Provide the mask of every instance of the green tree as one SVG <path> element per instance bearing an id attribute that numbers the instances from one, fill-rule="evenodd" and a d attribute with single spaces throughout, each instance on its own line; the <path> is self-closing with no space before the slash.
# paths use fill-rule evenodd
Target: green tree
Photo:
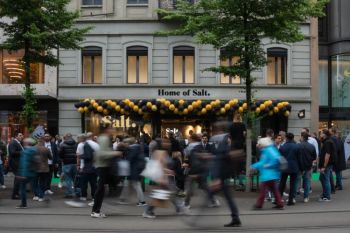
<path id="1" fill-rule="evenodd" d="M 276 43 L 281 42 L 295 42 L 303 40 L 304 36 L 300 30 L 300 25 L 310 19 L 310 17 L 318 17 L 323 15 L 323 10 L 324 6 L 328 0 L 199 0 L 194 4 L 188 3 L 191 1 L 177 1 L 176 9 L 160 9 L 159 14 L 163 20 L 175 23 L 176 28 L 168 32 L 164 32 L 161 34 L 184 35 L 190 35 L 194 37 L 195 41 L 201 44 L 210 44 L 216 49 L 220 49 L 225 48 L 225 53 L 220 54 L 220 59 L 226 59 L 235 56 L 239 57 L 238 61 L 230 66 L 226 67 L 222 66 L 212 67 L 207 70 L 235 77 L 237 75 L 241 77 L 244 82 L 244 86 L 246 97 L 247 109 L 245 113 L 245 117 L 247 125 L 247 157 L 246 170 L 247 181 L 246 190 L 250 190 L 250 176 L 251 152 L 252 145 L 251 141 L 251 137 L 253 122 L 256 116 L 251 110 L 252 100 L 252 89 L 255 78 L 251 75 L 253 71 L 261 69 L 267 62 L 263 48 L 261 46 L 261 42 L 263 38 L 269 38 Z"/>
<path id="2" fill-rule="evenodd" d="M 75 21 L 79 16 L 79 12 L 72 12 L 67 10 L 67 5 L 71 0 L 0 0 L 0 27 L 4 32 L 5 40 L 0 46 L 0 48 L 6 49 L 10 51 L 15 51 L 24 50 L 24 57 L 21 59 L 25 73 L 25 86 L 23 94 L 25 102 L 23 108 L 22 115 L 26 125 L 31 132 L 32 128 L 32 123 L 36 115 L 36 107 L 35 90 L 31 87 L 30 74 L 30 68 L 31 64 L 40 63 L 51 66 L 58 66 L 60 62 L 57 53 L 59 48 L 70 49 L 79 49 L 79 42 L 83 40 L 83 36 L 91 28 L 78 28 L 74 27 Z"/>

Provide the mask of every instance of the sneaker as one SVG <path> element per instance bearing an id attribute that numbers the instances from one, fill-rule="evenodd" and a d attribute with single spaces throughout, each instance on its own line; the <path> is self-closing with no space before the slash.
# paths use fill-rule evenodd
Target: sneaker
<path id="1" fill-rule="evenodd" d="M 237 220 L 233 220 L 229 223 L 223 226 L 226 227 L 240 227 L 242 225 L 240 220 L 238 218 Z"/>
<path id="2" fill-rule="evenodd" d="M 283 192 L 283 196 L 288 197 L 289 197 L 289 194 L 285 192 Z"/>
<path id="3" fill-rule="evenodd" d="M 304 198 L 304 203 L 308 203 L 309 202 L 309 198 Z"/>
<path id="4" fill-rule="evenodd" d="M 94 203 L 94 201 L 93 201 L 89 203 L 88 202 L 88 206 L 93 207 Z"/>
<path id="5" fill-rule="evenodd" d="M 147 218 L 152 219 L 156 218 L 155 214 L 153 213 L 148 212 L 144 212 L 142 215 L 143 218 Z"/>
<path id="6" fill-rule="evenodd" d="M 39 199 L 39 197 L 35 196 L 33 197 L 33 201 L 38 201 Z"/>
<path id="7" fill-rule="evenodd" d="M 137 203 L 138 208 L 139 207 L 142 207 L 147 205 L 146 202 L 141 202 Z"/>
<path id="8" fill-rule="evenodd" d="M 91 217 L 96 218 L 106 218 L 106 215 L 102 213 L 98 213 L 92 212 L 91 215 Z"/>
<path id="9" fill-rule="evenodd" d="M 48 193 L 46 194 L 52 195 L 55 193 L 50 190 L 45 191 Z"/>
<path id="10" fill-rule="evenodd" d="M 16 209 L 27 209 L 27 206 L 21 205 L 17 206 L 16 205 Z"/>
<path id="11" fill-rule="evenodd" d="M 39 198 L 38 201 L 41 202 L 45 201 L 44 198 Z"/>
<path id="12" fill-rule="evenodd" d="M 319 198 L 319 201 L 322 202 L 330 202 L 331 200 L 327 198 L 323 197 L 324 198 Z"/>
<path id="13" fill-rule="evenodd" d="M 87 198 L 85 197 L 80 197 L 80 201 L 87 201 Z"/>
<path id="14" fill-rule="evenodd" d="M 58 188 L 62 188 L 63 186 L 62 182 L 59 182 L 58 184 Z"/>
<path id="15" fill-rule="evenodd" d="M 218 199 L 215 199 L 214 202 L 209 204 L 208 207 L 211 208 L 220 207 L 220 203 Z"/>
<path id="16" fill-rule="evenodd" d="M 86 204 L 78 201 L 65 201 L 65 205 L 66 204 L 71 207 L 79 208 L 86 207 Z"/>
<path id="17" fill-rule="evenodd" d="M 2 190 L 3 189 L 6 189 L 6 186 L 5 185 L 1 185 Z"/>

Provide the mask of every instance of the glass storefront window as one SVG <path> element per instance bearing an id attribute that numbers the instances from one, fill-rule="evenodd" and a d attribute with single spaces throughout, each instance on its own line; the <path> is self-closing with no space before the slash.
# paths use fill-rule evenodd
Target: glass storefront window
<path id="1" fill-rule="evenodd" d="M 0 84 L 24 84 L 25 80 L 25 71 L 23 63 L 21 60 L 24 55 L 24 50 L 14 51 L 10 52 L 6 50 L 0 50 Z M 44 68 L 43 64 L 35 64 L 30 64 L 30 79 L 31 83 L 37 84 L 44 83 Z"/>
<path id="2" fill-rule="evenodd" d="M 331 58 L 332 66 L 332 77 L 331 75 L 332 81 L 332 107 L 350 107 L 350 55 L 336 55 Z"/>
<path id="3" fill-rule="evenodd" d="M 320 106 L 328 106 L 328 60 L 324 59 L 325 60 L 319 60 L 319 102 Z"/>
<path id="4" fill-rule="evenodd" d="M 0 136 L 1 140 L 8 141 L 14 136 L 15 132 L 20 132 L 24 134 L 24 135 L 28 135 L 28 132 L 22 119 L 21 118 L 21 112 L 7 111 L 0 111 Z M 37 116 L 33 123 L 34 133 L 33 131 L 33 136 L 38 137 L 40 137 L 44 133 L 47 128 L 47 111 L 39 111 L 38 113 L 37 111 Z"/>

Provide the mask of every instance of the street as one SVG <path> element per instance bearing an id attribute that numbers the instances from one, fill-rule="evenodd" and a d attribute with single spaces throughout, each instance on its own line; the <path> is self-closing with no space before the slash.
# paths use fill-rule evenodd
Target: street
<path id="1" fill-rule="evenodd" d="M 20 201 L 7 199 L 9 189 L 1 192 L 0 213 L 0 232 L 145 232 L 260 232 L 305 232 L 309 233 L 316 232 L 321 233 L 326 232 L 349 233 L 350 229 L 349 217 L 350 211 L 350 204 L 347 190 L 350 186 L 349 182 L 350 172 L 344 172 L 344 184 L 345 190 L 339 191 L 332 197 L 332 201 L 327 203 L 317 201 L 320 190 L 319 182 L 313 181 L 313 192 L 309 203 L 302 203 L 300 196 L 295 206 L 286 206 L 286 210 L 273 210 L 271 203 L 265 203 L 264 209 L 260 211 L 252 211 L 251 209 L 257 194 L 251 193 L 235 192 L 234 195 L 240 209 L 243 226 L 239 228 L 227 228 L 221 227 L 230 220 L 224 201 L 220 198 L 222 206 L 209 213 L 204 213 L 200 218 L 205 224 L 205 229 L 193 228 L 185 224 L 182 216 L 177 216 L 172 207 L 156 210 L 157 218 L 153 220 L 141 218 L 143 208 L 131 205 L 118 205 L 115 198 L 107 197 L 101 209 L 109 216 L 104 219 L 95 219 L 90 217 L 90 207 L 80 208 L 73 208 L 63 204 L 67 199 L 62 198 L 61 191 L 55 187 L 51 202 L 35 202 L 29 200 L 28 209 L 20 210 L 14 208 Z M 195 197 L 193 202 L 194 206 L 197 200 Z"/>

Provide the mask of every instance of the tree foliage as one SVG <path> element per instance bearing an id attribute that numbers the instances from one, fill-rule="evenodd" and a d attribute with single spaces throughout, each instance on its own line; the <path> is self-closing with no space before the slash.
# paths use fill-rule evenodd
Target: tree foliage
<path id="1" fill-rule="evenodd" d="M 51 66 L 58 66 L 60 63 L 56 53 L 59 48 L 68 49 L 79 49 L 79 42 L 83 40 L 84 34 L 88 32 L 90 28 L 79 28 L 75 27 L 75 20 L 80 16 L 77 11 L 73 12 L 67 10 L 67 5 L 71 0 L 0 0 L 0 27 L 3 31 L 3 35 L 5 40 L 0 46 L 0 48 L 14 51 L 24 50 L 24 55 L 22 59 L 22 63 L 25 71 L 25 90 L 23 94 L 25 97 L 24 115 L 27 126 L 30 130 L 31 126 L 36 102 L 33 98 L 35 98 L 34 90 L 30 86 L 30 64 L 39 63 Z"/>

